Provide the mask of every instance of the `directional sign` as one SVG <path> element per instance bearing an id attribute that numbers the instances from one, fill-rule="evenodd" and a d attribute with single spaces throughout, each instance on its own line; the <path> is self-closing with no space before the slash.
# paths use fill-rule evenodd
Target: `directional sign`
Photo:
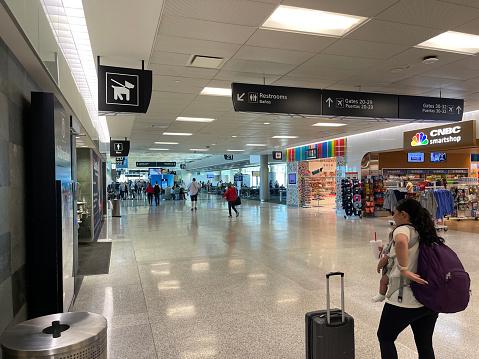
<path id="1" fill-rule="evenodd" d="M 130 141 L 122 141 L 110 140 L 110 156 L 113 157 L 124 157 L 128 156 L 130 148 Z"/>
<path id="2" fill-rule="evenodd" d="M 233 155 L 229 154 L 225 154 L 224 157 L 225 160 L 233 160 Z"/>
<path id="3" fill-rule="evenodd" d="M 397 118 L 398 112 L 398 96 L 394 95 L 371 93 L 353 92 L 326 90 L 322 90 L 322 115 L 341 116 L 364 117 L 387 118 Z"/>
<path id="4" fill-rule="evenodd" d="M 410 119 L 427 119 L 449 121 L 460 121 L 462 120 L 464 105 L 464 100 L 456 99 L 410 96 L 400 96 L 399 98 L 399 118 Z"/>
<path id="5" fill-rule="evenodd" d="M 232 83 L 232 98 L 235 111 L 240 112 L 277 113 L 293 114 L 321 115 L 321 90 L 317 89 L 312 89 L 288 87 L 259 85 L 236 83 Z"/>
<path id="6" fill-rule="evenodd" d="M 116 168 L 128 168 L 128 158 L 126 157 L 116 157 Z"/>

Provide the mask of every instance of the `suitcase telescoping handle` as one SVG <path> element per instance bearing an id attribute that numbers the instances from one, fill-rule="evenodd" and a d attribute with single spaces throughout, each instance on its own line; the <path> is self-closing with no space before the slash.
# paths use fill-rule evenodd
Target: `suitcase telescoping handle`
<path id="1" fill-rule="evenodd" d="M 327 298 L 327 321 L 328 325 L 331 324 L 330 319 L 330 295 L 329 284 L 329 280 L 331 276 L 337 276 L 337 275 L 341 276 L 341 311 L 342 323 L 346 322 L 345 321 L 344 300 L 344 273 L 342 272 L 331 272 L 327 274 L 326 273 L 327 294 L 326 292 Z"/>

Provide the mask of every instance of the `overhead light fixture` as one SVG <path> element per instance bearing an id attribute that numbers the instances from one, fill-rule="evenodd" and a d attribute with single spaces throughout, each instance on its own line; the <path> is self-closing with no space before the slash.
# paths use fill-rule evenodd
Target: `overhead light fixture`
<path id="1" fill-rule="evenodd" d="M 267 146 L 266 144 L 246 144 L 246 146 L 252 146 L 256 147 Z"/>
<path id="2" fill-rule="evenodd" d="M 270 123 L 269 122 L 265 122 L 264 125 L 270 125 Z"/>
<path id="3" fill-rule="evenodd" d="M 183 122 L 211 122 L 215 120 L 216 119 L 210 118 L 202 118 L 184 117 L 177 117 L 176 121 Z"/>
<path id="4" fill-rule="evenodd" d="M 213 146 L 217 144 L 213 143 L 212 146 L 213 144 Z"/>
<path id="5" fill-rule="evenodd" d="M 298 138 L 298 136 L 274 136 L 271 138 L 280 139 L 291 139 Z"/>
<path id="6" fill-rule="evenodd" d="M 296 7 L 280 5 L 267 20 L 263 23 L 262 28 L 276 30 L 297 32 L 311 34 L 333 36 L 341 37 L 349 32 L 367 20 L 367 18 L 363 17 L 322 11 Z"/>
<path id="7" fill-rule="evenodd" d="M 162 148 L 149 148 L 149 150 L 160 151 L 166 151 L 170 149 Z"/>
<path id="8" fill-rule="evenodd" d="M 169 126 L 161 125 L 151 125 L 152 128 L 166 128 Z"/>
<path id="9" fill-rule="evenodd" d="M 475 54 L 479 52 L 479 36 L 475 35 L 451 31 L 448 31 L 419 44 L 414 47 L 440 50 L 465 54 L 471 55 Z"/>
<path id="10" fill-rule="evenodd" d="M 98 116 L 98 83 L 97 74 L 82 2 L 81 0 L 58 1 L 45 0 L 41 0 L 42 6 L 51 27 L 56 40 L 63 54 L 70 69 L 76 85 L 84 101 L 88 113 L 93 125 L 99 136 L 100 141 L 107 143 L 110 137 L 105 116 Z"/>
<path id="11" fill-rule="evenodd" d="M 232 95 L 232 90 L 229 88 L 218 88 L 210 87 L 206 87 L 201 91 L 200 95 L 220 96 L 231 97 Z"/>
<path id="12" fill-rule="evenodd" d="M 230 136 L 233 138 L 234 138 L 238 137 L 235 135 Z"/>
<path id="13" fill-rule="evenodd" d="M 330 127 L 339 127 L 344 126 L 347 124 L 339 123 L 318 123 L 311 125 L 313 126 Z"/>
<path id="14" fill-rule="evenodd" d="M 208 149 L 190 149 L 190 151 L 208 151 Z"/>
<path id="15" fill-rule="evenodd" d="M 246 150 L 231 150 L 229 149 L 226 151 L 231 152 L 243 152 Z"/>
<path id="16" fill-rule="evenodd" d="M 180 133 L 168 132 L 164 132 L 163 135 L 174 136 L 190 136 L 193 134 L 191 133 Z"/>
<path id="17" fill-rule="evenodd" d="M 155 142 L 155 144 L 162 144 L 171 145 L 175 145 L 179 143 L 177 142 Z"/>

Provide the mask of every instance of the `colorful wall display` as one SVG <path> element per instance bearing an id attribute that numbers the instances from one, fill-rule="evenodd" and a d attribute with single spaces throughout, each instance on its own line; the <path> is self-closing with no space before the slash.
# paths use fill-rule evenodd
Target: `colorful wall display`
<path id="1" fill-rule="evenodd" d="M 297 181 L 296 184 L 287 184 L 287 204 L 289 205 L 293 205 L 297 206 L 299 203 L 299 187 Z M 291 174 L 295 174 L 296 176 L 298 169 L 298 163 L 296 162 L 291 162 L 287 163 L 287 171 L 288 175 Z"/>
<path id="2" fill-rule="evenodd" d="M 322 142 L 311 145 L 298 147 L 287 150 L 287 162 L 304 161 L 308 159 L 307 154 L 307 150 L 313 149 L 317 149 L 317 159 L 325 158 L 342 156 L 346 156 L 346 138 L 335 140 Z"/>

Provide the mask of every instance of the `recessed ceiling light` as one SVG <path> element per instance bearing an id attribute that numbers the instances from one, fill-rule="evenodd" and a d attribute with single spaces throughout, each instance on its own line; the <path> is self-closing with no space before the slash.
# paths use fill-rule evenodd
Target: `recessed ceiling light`
<path id="1" fill-rule="evenodd" d="M 403 71 L 403 68 L 393 68 L 392 70 L 391 68 L 391 73 L 398 73 Z"/>
<path id="2" fill-rule="evenodd" d="M 433 64 L 440 60 L 435 56 L 427 56 L 423 58 L 422 63 L 426 65 Z"/>
<path id="3" fill-rule="evenodd" d="M 269 125 L 270 123 L 269 122 L 265 122 L 264 125 Z"/>
<path id="4" fill-rule="evenodd" d="M 162 148 L 149 148 L 149 150 L 162 151 L 166 151 L 170 149 Z"/>
<path id="5" fill-rule="evenodd" d="M 180 133 L 168 132 L 164 132 L 163 135 L 176 136 L 190 136 L 193 134 L 191 133 Z"/>
<path id="6" fill-rule="evenodd" d="M 171 145 L 175 145 L 179 143 L 177 142 L 155 142 L 155 144 L 162 144 Z"/>
<path id="7" fill-rule="evenodd" d="M 479 36 L 463 33 L 451 31 L 448 31 L 419 44 L 415 46 L 421 48 L 434 49 L 471 55 L 479 52 Z"/>
<path id="8" fill-rule="evenodd" d="M 176 121 L 183 122 L 211 122 L 215 120 L 216 119 L 210 118 L 202 118 L 184 117 L 177 117 Z"/>
<path id="9" fill-rule="evenodd" d="M 364 17 L 335 13 L 322 11 L 296 7 L 280 5 L 264 23 L 261 27 L 268 29 L 288 31 L 298 32 L 312 34 L 335 36 L 339 37 L 351 31 L 362 23 L 368 19 Z"/>
<path id="10" fill-rule="evenodd" d="M 238 136 L 234 135 L 230 137 L 236 138 Z"/>
<path id="11" fill-rule="evenodd" d="M 266 144 L 246 144 L 246 146 L 256 146 L 254 147 L 266 146 Z"/>
<path id="12" fill-rule="evenodd" d="M 190 151 L 208 151 L 208 149 L 190 149 Z"/>
<path id="13" fill-rule="evenodd" d="M 201 95 L 221 96 L 230 97 L 232 96 L 232 90 L 229 88 L 221 88 L 205 87 L 200 94 Z"/>
<path id="14" fill-rule="evenodd" d="M 226 151 L 231 152 L 243 152 L 246 150 L 231 150 L 229 149 Z"/>
<path id="15" fill-rule="evenodd" d="M 212 146 L 213 144 L 213 146 L 217 144 L 213 143 Z"/>
<path id="16" fill-rule="evenodd" d="M 298 138 L 298 136 L 274 136 L 271 138 L 282 139 L 289 139 Z"/>
<path id="17" fill-rule="evenodd" d="M 347 124 L 337 123 L 318 123 L 311 125 L 313 126 L 330 127 L 337 127 L 344 126 Z"/>

